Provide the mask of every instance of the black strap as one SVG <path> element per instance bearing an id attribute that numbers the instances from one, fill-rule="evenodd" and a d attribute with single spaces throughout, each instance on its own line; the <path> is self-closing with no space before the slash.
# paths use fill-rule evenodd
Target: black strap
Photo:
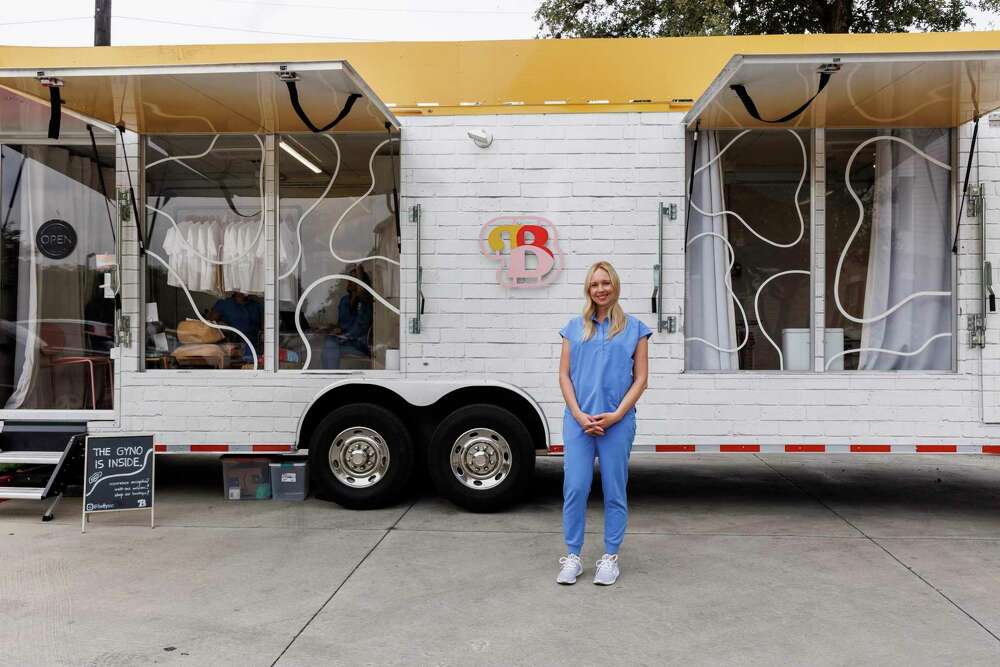
<path id="1" fill-rule="evenodd" d="M 815 94 L 811 97 L 797 109 L 775 120 L 768 120 L 761 117 L 752 99 L 746 89 L 741 83 L 729 86 L 739 97 L 749 115 L 760 122 L 769 123 L 783 123 L 791 120 L 803 113 L 824 89 L 830 80 L 831 73 L 827 72 L 821 72 L 818 88 Z"/>
<path id="2" fill-rule="evenodd" d="M 389 140 L 391 167 L 393 181 L 392 198 L 393 209 L 397 239 L 397 251 L 401 254 L 401 225 L 399 205 L 400 204 L 395 162 L 395 154 L 391 139 L 391 124 L 386 121 L 385 126 Z"/>
<path id="3" fill-rule="evenodd" d="M 692 203 L 693 192 L 696 162 L 697 156 L 699 136 L 700 118 L 696 123 L 693 139 L 693 148 L 690 167 L 687 204 L 685 214 L 685 233 L 684 237 L 685 247 L 689 239 L 690 215 Z"/>
<path id="4" fill-rule="evenodd" d="M 114 220 L 111 212 L 105 180 L 99 157 L 96 141 L 92 126 L 88 124 L 87 129 L 90 137 L 93 156 L 93 160 L 97 168 L 100 186 L 106 207 L 110 229 L 114 243 L 117 244 Z"/>
<path id="5" fill-rule="evenodd" d="M 255 218 L 262 212 L 259 210 L 252 214 L 244 214 L 237 209 L 234 202 L 234 195 L 220 178 L 216 183 L 222 192 L 225 200 L 229 209 L 238 216 L 244 218 Z"/>
<path id="6" fill-rule="evenodd" d="M 3 223 L 0 227 L 0 232 L 6 231 L 6 229 L 10 221 L 12 210 L 17 198 L 24 168 L 28 158 L 22 154 L 22 159 L 20 163 L 13 187 L 10 195 L 10 199 Z"/>
<path id="7" fill-rule="evenodd" d="M 321 128 L 315 125 L 307 115 L 301 106 L 299 99 L 296 83 L 294 80 L 286 80 L 290 101 L 293 108 L 298 116 L 302 121 L 312 132 L 317 133 L 328 131 L 334 127 L 346 117 L 350 112 L 354 104 L 362 95 L 355 93 L 350 94 L 344 106 L 334 120 Z"/>
<path id="8" fill-rule="evenodd" d="M 120 138 L 129 186 L 130 201 L 134 216 L 134 222 L 136 229 L 136 235 L 140 256 L 146 255 L 146 245 L 143 236 L 135 192 L 131 178 L 131 173 L 128 161 L 124 135 L 125 129 L 124 125 L 119 125 L 118 128 Z"/>
<path id="9" fill-rule="evenodd" d="M 49 85 L 50 107 L 50 116 L 48 130 L 48 139 L 58 139 L 60 134 L 62 99 L 61 101 L 60 87 L 55 85 Z"/>
<path id="10" fill-rule="evenodd" d="M 953 254 L 957 254 L 958 248 L 958 235 L 960 222 L 964 213 L 964 207 L 969 185 L 972 164 L 977 142 L 979 122 L 979 117 L 976 117 L 968 157 L 967 165 L 964 178 L 964 182 L 961 203 L 957 211 L 952 250 Z"/>

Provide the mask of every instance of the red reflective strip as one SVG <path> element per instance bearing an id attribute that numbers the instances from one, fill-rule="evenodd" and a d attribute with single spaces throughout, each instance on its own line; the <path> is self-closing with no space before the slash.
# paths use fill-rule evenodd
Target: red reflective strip
<path id="1" fill-rule="evenodd" d="M 982 453 L 992 455 L 1000 455 L 1000 445 L 986 445 L 982 447 Z"/>
<path id="2" fill-rule="evenodd" d="M 194 444 L 190 445 L 190 452 L 229 452 L 229 445 L 219 444 Z"/>
<path id="3" fill-rule="evenodd" d="M 679 444 L 675 445 L 667 444 L 655 445 L 655 452 L 694 452 L 696 448 L 695 445 L 689 444 Z"/>
<path id="4" fill-rule="evenodd" d="M 853 453 L 891 453 L 891 445 L 872 445 L 852 444 L 849 449 Z"/>
<path id="5" fill-rule="evenodd" d="M 166 452 L 168 447 L 164 444 L 155 444 L 154 447 L 155 452 Z"/>
<path id="6" fill-rule="evenodd" d="M 720 445 L 720 452 L 760 452 L 760 445 L 754 444 L 731 444 L 729 445 Z"/>
<path id="7" fill-rule="evenodd" d="M 564 451 L 564 447 L 565 446 L 561 445 L 554 444 L 549 447 L 549 451 L 555 453 L 559 453 Z"/>
<path id="8" fill-rule="evenodd" d="M 916 453 L 957 453 L 957 445 L 916 445 Z"/>
<path id="9" fill-rule="evenodd" d="M 790 444 L 785 446 L 785 452 L 791 453 L 794 452 L 817 452 L 822 453 L 826 451 L 826 446 L 822 444 Z"/>
<path id="10" fill-rule="evenodd" d="M 251 447 L 252 452 L 284 452 L 293 449 L 293 445 L 283 444 L 256 444 Z"/>

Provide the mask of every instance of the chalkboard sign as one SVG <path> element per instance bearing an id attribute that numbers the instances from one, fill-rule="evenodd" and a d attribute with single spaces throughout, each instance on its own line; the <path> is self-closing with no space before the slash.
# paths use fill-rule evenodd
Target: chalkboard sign
<path id="1" fill-rule="evenodd" d="M 151 525 L 153 525 L 154 473 L 155 466 L 154 439 L 152 435 L 101 434 L 87 436 L 85 448 L 85 467 L 83 509 L 83 529 L 85 533 L 87 514 L 101 512 L 131 510 L 151 510 Z"/>

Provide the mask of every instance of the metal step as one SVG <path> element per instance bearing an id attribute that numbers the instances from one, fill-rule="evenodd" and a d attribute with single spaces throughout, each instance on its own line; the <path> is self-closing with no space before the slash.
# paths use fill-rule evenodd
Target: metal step
<path id="1" fill-rule="evenodd" d="M 39 500 L 43 498 L 46 489 L 40 487 L 0 487 L 0 499 L 12 499 Z"/>
<path id="2" fill-rule="evenodd" d="M 7 419 L 2 421 L 2 428 L 0 428 L 0 450 L 7 451 L 48 451 L 63 450 L 68 439 L 74 434 L 87 432 L 86 423 L 74 422 L 60 422 L 52 421 L 38 422 L 18 421 Z"/>
<path id="3" fill-rule="evenodd" d="M 0 452 L 0 464 L 15 464 L 19 463 L 32 464 L 53 465 L 58 464 L 63 455 L 63 451 L 8 451 L 4 452 Z"/>

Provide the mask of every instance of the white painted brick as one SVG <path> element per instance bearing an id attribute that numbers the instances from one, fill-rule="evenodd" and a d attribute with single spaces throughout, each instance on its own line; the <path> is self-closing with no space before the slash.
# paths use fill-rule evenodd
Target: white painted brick
<path id="1" fill-rule="evenodd" d="M 554 442 L 560 442 L 563 407 L 556 377 L 560 344 L 555 331 L 581 308 L 580 286 L 587 266 L 600 257 L 612 258 L 624 278 L 623 305 L 652 325 L 656 320 L 648 314 L 657 231 L 656 211 L 659 201 L 675 198 L 683 218 L 685 185 L 684 133 L 677 113 L 593 113 L 503 116 L 405 116 L 401 150 L 403 208 L 419 202 L 423 209 L 425 293 L 429 300 L 421 335 L 409 335 L 405 328 L 415 306 L 413 226 L 404 220 L 402 350 L 404 374 L 411 379 L 492 379 L 520 385 L 542 404 Z M 959 374 L 683 373 L 683 334 L 654 334 L 651 347 L 651 386 L 639 404 L 639 442 L 759 442 L 883 442 L 887 441 L 1000 442 L 1000 426 L 980 424 L 980 356 L 986 359 L 986 402 L 1000 412 L 1000 318 L 991 318 L 986 351 L 970 350 L 965 343 L 964 316 L 959 319 Z M 123 373 L 123 429 L 156 431 L 160 442 L 248 444 L 252 442 L 292 442 L 300 412 L 318 391 L 343 375 L 199 371 L 188 373 Z M 543 290 L 505 290 L 496 286 L 496 266 L 478 253 L 480 226 L 496 214 L 542 214 L 557 226 L 567 265 L 557 283 Z M 664 304 L 667 312 L 681 313 L 684 306 L 683 221 L 664 223 Z M 981 247 L 978 224 L 962 219 L 957 297 L 963 312 L 978 312 L 979 278 L 976 257 Z M 988 182 L 990 212 L 1000 210 L 999 130 L 982 127 L 977 178 Z M 489 150 L 478 150 L 464 134 L 468 127 L 487 127 L 497 138 Z M 815 301 L 825 308 L 825 257 L 816 255 Z M 124 229 L 126 272 L 139 268 L 133 229 Z M 1000 255 L 1000 217 L 992 215 L 988 229 L 987 252 Z M 813 239 L 825 240 L 823 198 L 814 202 Z M 126 303 L 138 322 L 138 294 L 128 289 Z M 137 368 L 140 350 L 134 345 L 127 360 Z M 135 183 L 137 159 L 129 157 Z M 821 161 L 813 176 L 825 175 Z"/>

